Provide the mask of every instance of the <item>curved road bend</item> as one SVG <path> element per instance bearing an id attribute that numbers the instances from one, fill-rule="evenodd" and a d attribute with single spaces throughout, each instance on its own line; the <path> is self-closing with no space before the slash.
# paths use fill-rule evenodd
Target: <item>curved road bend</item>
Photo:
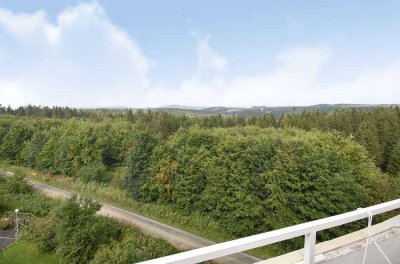
<path id="1" fill-rule="evenodd" d="M 182 250 L 186 250 L 198 248 L 215 244 L 215 242 L 168 225 L 120 208 L 113 206 L 109 204 L 103 203 L 101 208 L 98 214 L 110 217 L 116 220 L 136 227 L 144 233 L 151 236 L 164 239 L 174 246 Z M 72 192 L 67 191 L 39 182 L 30 179 L 29 182 L 33 187 L 33 188 L 46 195 L 51 197 L 66 198 L 72 195 Z M 240 253 L 213 260 L 214 262 L 221 263 L 253 263 L 261 261 L 262 259 L 243 253 Z"/>

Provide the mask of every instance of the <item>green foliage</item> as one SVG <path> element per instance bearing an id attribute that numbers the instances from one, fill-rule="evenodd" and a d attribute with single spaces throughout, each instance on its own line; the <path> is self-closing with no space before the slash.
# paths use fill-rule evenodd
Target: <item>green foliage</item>
<path id="1" fill-rule="evenodd" d="M 94 259 L 89 263 L 96 264 L 127 264 L 134 263 L 172 254 L 177 253 L 176 249 L 161 239 L 147 237 L 137 231 L 129 230 L 121 242 L 113 241 L 106 245 L 101 246 L 94 257 Z"/>
<path id="2" fill-rule="evenodd" d="M 194 127 L 189 129 L 182 129 L 161 148 L 153 154 L 152 175 L 142 189 L 141 195 L 148 200 L 155 200 L 161 203 L 173 203 L 188 211 L 197 211 L 217 219 L 229 233 L 240 236 L 261 232 L 341 213 L 382 201 L 387 187 L 387 179 L 381 175 L 367 155 L 365 149 L 352 141 L 335 134 L 316 132 L 305 132 L 293 129 L 261 129 L 253 127 L 209 130 Z M 376 194 L 377 189 L 383 192 Z"/>
<path id="3" fill-rule="evenodd" d="M 24 141 L 30 138 L 32 132 L 30 128 L 25 126 L 21 123 L 17 123 L 12 125 L 3 139 L 0 148 L 0 154 L 4 159 L 8 159 L 14 162 L 18 158 L 21 151 L 23 147 Z"/>
<path id="4" fill-rule="evenodd" d="M 105 218 L 96 217 L 95 212 L 101 207 L 97 204 L 87 200 L 80 200 L 72 198 L 70 199 L 57 210 L 56 215 L 58 221 L 55 227 L 55 237 L 57 245 L 57 253 L 65 263 L 85 263 L 92 259 L 99 246 L 106 243 L 111 239 L 117 239 L 121 230 L 117 223 L 109 219 Z"/>
<path id="5" fill-rule="evenodd" d="M 24 144 L 23 148 L 20 154 L 20 158 L 24 166 L 33 167 L 35 167 L 36 163 L 37 156 L 39 155 L 42 150 L 45 143 L 46 143 L 47 139 L 46 135 L 41 131 L 37 131 L 32 137 L 29 141 L 25 141 Z"/>
<path id="6" fill-rule="evenodd" d="M 131 228 L 121 226 L 115 221 L 109 218 L 98 216 L 95 214 L 100 208 L 100 204 L 84 198 L 72 197 L 55 208 L 48 216 L 37 220 L 31 224 L 29 231 L 25 234 L 25 238 L 33 242 L 42 250 L 46 252 L 55 252 L 60 259 L 60 263 L 134 263 L 169 254 L 176 253 L 175 249 L 162 240 L 148 237 Z"/>
<path id="7" fill-rule="evenodd" d="M 398 106 L 386 108 L 382 107 L 373 108 L 349 109 L 344 108 L 327 113 L 316 111 L 306 111 L 298 114 L 282 115 L 279 120 L 279 127 L 295 127 L 307 130 L 317 129 L 324 131 L 338 131 L 344 135 L 348 136 L 355 135 L 355 139 L 360 143 L 365 146 L 368 151 L 370 156 L 374 159 L 376 164 L 384 171 L 386 170 L 389 157 L 392 146 L 400 139 L 400 120 L 399 109 Z"/>
<path id="8" fill-rule="evenodd" d="M 44 252 L 50 252 L 54 251 L 57 247 L 56 234 L 55 230 L 58 219 L 56 218 L 54 213 L 47 216 L 48 217 L 39 218 L 34 221 L 30 225 L 29 232 L 24 233 L 24 237 L 28 240 L 35 243 L 40 250 Z"/>
<path id="9" fill-rule="evenodd" d="M 109 240 L 120 238 L 122 230 L 120 226 L 114 221 L 110 219 L 101 217 L 95 215 L 96 211 L 100 208 L 99 204 L 86 199 L 80 199 L 76 197 L 72 197 L 58 207 L 47 217 L 34 223 L 27 234 L 28 238 L 37 243 L 41 249 L 49 251 L 55 251 L 63 263 L 86 263 L 93 258 L 98 248 L 102 245 L 108 243 Z"/>
<path id="10" fill-rule="evenodd" d="M 27 194 L 32 192 L 32 188 L 27 182 L 25 178 L 25 176 L 22 172 L 18 172 L 13 176 L 7 176 L 3 175 L 1 176 L 0 185 L 0 194 Z"/>
<path id="11" fill-rule="evenodd" d="M 124 187 L 128 189 L 132 193 L 133 197 L 138 198 L 140 197 L 140 190 L 146 181 L 150 174 L 149 168 L 150 166 L 151 156 L 155 148 L 160 141 L 157 135 L 148 129 L 142 130 L 137 130 L 134 135 L 134 142 L 132 148 L 130 149 L 128 161 L 128 171 L 126 176 L 124 177 L 123 182 Z"/>
<path id="12" fill-rule="evenodd" d="M 13 223 L 12 223 L 11 219 L 0 219 L 0 230 L 7 230 L 13 227 Z"/>
<path id="13" fill-rule="evenodd" d="M 368 119 L 360 123 L 360 125 L 357 130 L 356 134 L 356 138 L 358 142 L 365 146 L 368 151 L 374 159 L 376 164 L 379 166 L 385 162 L 384 151 L 383 146 L 380 141 L 379 132 L 375 121 Z"/>
<path id="14" fill-rule="evenodd" d="M 385 172 L 392 146 L 400 139 L 400 111 L 398 107 L 344 108 L 324 106 L 310 108 L 321 109 L 307 111 L 308 108 L 295 109 L 285 108 L 273 110 L 277 114 L 255 115 L 248 118 L 238 115 L 223 115 L 219 114 L 202 116 L 198 115 L 190 118 L 183 114 L 173 114 L 162 111 L 129 110 L 125 111 L 90 110 L 86 111 L 59 107 L 54 108 L 30 106 L 22 107 L 15 110 L 0 107 L 0 142 L 1 158 L 15 163 L 33 167 L 56 174 L 74 175 L 80 167 L 95 161 L 101 160 L 107 167 L 126 161 L 128 156 L 128 151 L 134 141 L 132 136 L 134 131 L 130 122 L 140 127 L 148 127 L 163 139 L 167 139 L 179 129 L 196 125 L 208 128 L 253 125 L 263 128 L 268 127 L 295 127 L 307 130 L 338 131 L 346 136 L 354 135 L 357 141 L 364 145 L 375 162 Z M 10 113 L 19 117 L 8 116 Z M 36 117 L 24 118 L 25 115 Z"/>
<path id="15" fill-rule="evenodd" d="M 104 183 L 109 181 L 109 176 L 108 178 L 106 168 L 104 165 L 101 161 L 96 161 L 80 168 L 77 173 L 77 177 L 81 179 L 83 182 L 87 183 L 92 181 L 95 182 L 100 183 Z"/>
<path id="16" fill-rule="evenodd" d="M 228 233 L 236 236 L 263 231 L 339 213 L 399 196 L 399 182 L 376 169 L 372 161 L 384 171 L 398 176 L 400 129 L 400 111 L 398 107 L 384 107 L 349 109 L 339 109 L 329 112 L 321 105 L 321 111 L 301 111 L 294 109 L 288 114 L 281 114 L 279 120 L 272 114 L 249 117 L 230 115 L 187 116 L 158 111 L 114 111 L 98 110 L 74 112 L 70 109 L 58 108 L 53 109 L 28 106 L 16 110 L 0 108 L 0 159 L 27 166 L 56 175 L 76 176 L 88 184 L 84 186 L 97 193 L 101 182 L 107 181 L 104 171 L 112 171 L 116 167 L 129 167 L 123 181 L 124 185 L 135 198 L 151 202 L 167 203 L 188 213 L 207 215 L 218 221 Z M 20 201 L 10 199 L 9 204 L 24 203 L 30 193 L 17 196 Z M 110 184 L 121 182 L 120 178 L 111 180 Z M 258 129 L 250 125 L 272 129 Z M 115 194 L 107 194 L 109 198 Z"/>
<path id="17" fill-rule="evenodd" d="M 388 172 L 393 175 L 398 176 L 396 175 L 400 176 L 400 139 L 394 146 L 390 154 L 387 168 Z"/>
<path id="18" fill-rule="evenodd" d="M 36 216 L 42 216 L 47 215 L 58 202 L 54 199 L 35 193 L 30 194 L 18 195 L 13 195 L 8 198 L 8 204 L 11 209 L 18 208 L 22 212 L 28 212 L 33 214 Z"/>
<path id="19" fill-rule="evenodd" d="M 6 211 L 13 210 L 17 208 L 22 212 L 28 212 L 38 216 L 48 215 L 47 214 L 56 203 L 57 202 L 50 198 L 37 194 L 33 191 L 31 187 L 26 181 L 24 177 L 26 175 L 20 171 L 16 171 L 15 176 L 8 176 L 0 173 L 0 211 Z"/>

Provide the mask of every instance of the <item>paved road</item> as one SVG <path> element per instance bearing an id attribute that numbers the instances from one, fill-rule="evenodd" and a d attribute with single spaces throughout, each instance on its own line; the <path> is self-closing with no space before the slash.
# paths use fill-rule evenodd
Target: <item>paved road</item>
<path id="1" fill-rule="evenodd" d="M 0 232 L 0 251 L 1 251 L 5 248 L 10 244 L 14 242 L 15 240 L 16 230 L 15 228 L 7 230 L 1 231 Z"/>
<path id="2" fill-rule="evenodd" d="M 377 242 L 382 249 L 392 264 L 400 264 L 400 253 L 399 249 L 400 241 L 400 236 L 393 236 L 383 241 Z M 364 252 L 365 248 L 364 247 L 347 254 L 322 263 L 326 264 L 345 264 L 362 263 L 363 261 Z M 377 264 L 384 263 L 382 264 L 388 263 L 375 245 L 371 243 L 367 250 L 367 255 L 365 264 Z"/>
<path id="3" fill-rule="evenodd" d="M 103 203 L 99 214 L 113 218 L 124 223 L 134 225 L 144 233 L 154 237 L 162 238 L 166 240 L 171 244 L 180 249 L 185 250 L 193 249 L 215 244 L 215 242 L 176 228 L 151 219 L 131 212 L 105 203 Z M 43 183 L 32 180 L 28 182 L 37 190 L 47 195 L 48 196 L 66 198 L 72 195 L 72 193 Z M 244 253 L 237 254 L 218 259 L 214 262 L 223 263 L 254 263 L 262 260 L 258 258 Z"/>

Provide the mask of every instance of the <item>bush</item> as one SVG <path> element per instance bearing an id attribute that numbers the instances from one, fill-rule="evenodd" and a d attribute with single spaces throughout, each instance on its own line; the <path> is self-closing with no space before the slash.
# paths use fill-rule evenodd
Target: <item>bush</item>
<path id="1" fill-rule="evenodd" d="M 109 244 L 104 245 L 100 247 L 91 263 L 92 264 L 126 264 L 135 263 L 167 255 L 173 254 L 177 252 L 175 248 L 165 242 L 164 240 L 145 236 L 138 232 L 130 231 L 121 242 L 113 241 Z"/>
<path id="2" fill-rule="evenodd" d="M 42 250 L 46 252 L 50 252 L 55 250 L 57 246 L 56 235 L 56 229 L 57 219 L 54 214 L 51 214 L 46 217 L 35 219 L 30 225 L 28 232 L 25 232 L 24 235 L 28 240 L 32 241 Z"/>
<path id="3" fill-rule="evenodd" d="M 77 173 L 77 177 L 86 183 L 93 181 L 94 182 L 100 183 L 104 183 L 109 181 L 109 179 L 107 176 L 106 168 L 102 162 L 100 161 L 96 161 L 88 165 L 84 166 L 79 169 Z"/>
<path id="4" fill-rule="evenodd" d="M 53 208 L 55 206 L 60 202 L 54 199 L 39 194 L 33 193 L 29 193 L 27 194 L 23 194 L 8 196 L 8 207 L 12 209 L 18 208 L 22 212 L 29 212 L 38 217 L 47 215 Z"/>
<path id="5" fill-rule="evenodd" d="M 25 178 L 25 174 L 21 171 L 17 171 L 14 176 L 3 176 L 1 181 L 0 182 L 0 193 L 7 194 L 25 194 L 30 193 L 32 192 L 32 188 L 28 183 Z"/>
<path id="6" fill-rule="evenodd" d="M 13 227 L 13 223 L 12 223 L 11 219 L 0 219 L 0 230 L 7 230 Z"/>
<path id="7" fill-rule="evenodd" d="M 48 216 L 35 220 L 30 226 L 29 231 L 23 234 L 28 240 L 32 241 L 42 250 L 49 252 L 54 252 L 59 256 L 61 263 L 133 263 L 171 254 L 176 253 L 176 249 L 161 239 L 151 238 L 144 235 L 135 229 L 119 225 L 116 221 L 106 217 L 98 216 L 95 213 L 101 208 L 99 204 L 83 198 L 72 197 L 52 210 Z"/>
<path id="8" fill-rule="evenodd" d="M 27 182 L 24 177 L 26 175 L 20 171 L 16 171 L 15 176 L 7 176 L 0 173 L 0 212 L 9 210 L 13 210 L 17 208 L 22 212 L 28 212 L 33 214 L 36 216 L 40 216 L 47 215 L 51 208 L 57 204 L 57 201 L 49 197 L 44 196 L 33 192 L 32 188 Z"/>
<path id="9" fill-rule="evenodd" d="M 107 243 L 111 240 L 119 239 L 121 236 L 122 228 L 113 220 L 95 215 L 96 211 L 100 210 L 100 204 L 91 201 L 86 199 L 80 199 L 76 197 L 72 197 L 59 206 L 47 217 L 39 220 L 32 225 L 27 236 L 32 240 L 37 243 L 40 248 L 47 251 L 55 251 L 63 263 L 86 263 L 91 260 L 100 246 Z"/>

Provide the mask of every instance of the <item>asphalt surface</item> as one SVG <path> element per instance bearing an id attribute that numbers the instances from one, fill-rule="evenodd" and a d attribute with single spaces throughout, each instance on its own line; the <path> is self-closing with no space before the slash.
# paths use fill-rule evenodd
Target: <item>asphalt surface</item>
<path id="1" fill-rule="evenodd" d="M 0 251 L 1 251 L 5 248 L 10 244 L 14 242 L 15 240 L 16 229 L 13 228 L 8 230 L 0 231 Z"/>
<path id="2" fill-rule="evenodd" d="M 165 224 L 143 216 L 105 203 L 103 203 L 99 213 L 101 215 L 110 217 L 118 221 L 135 226 L 144 233 L 151 236 L 164 239 L 177 248 L 183 250 L 190 250 L 215 244 L 215 242 L 210 240 L 174 227 Z M 66 198 L 71 196 L 72 192 L 64 190 L 39 182 L 30 179 L 29 182 L 33 187 L 35 189 L 48 196 L 56 198 Z M 214 262 L 221 263 L 253 263 L 261 261 L 262 259 L 243 253 L 240 253 L 229 256 L 223 258 L 215 259 Z"/>
<path id="3" fill-rule="evenodd" d="M 381 248 L 392 264 L 400 264 L 400 253 L 399 249 L 400 241 L 400 236 L 394 236 L 382 241 L 378 242 L 378 244 Z M 363 263 L 363 259 L 365 247 L 360 248 L 347 254 L 343 255 L 331 260 L 322 263 L 331 264 L 344 264 Z M 374 244 L 369 244 L 367 251 L 367 255 L 365 264 L 381 264 L 379 263 L 385 264 L 389 262 L 385 259 L 378 249 Z"/>

